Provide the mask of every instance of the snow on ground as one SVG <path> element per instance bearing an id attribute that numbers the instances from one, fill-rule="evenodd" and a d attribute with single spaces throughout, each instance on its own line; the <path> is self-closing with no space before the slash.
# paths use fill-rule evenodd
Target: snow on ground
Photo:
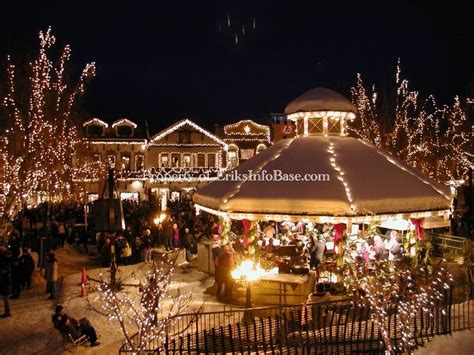
<path id="1" fill-rule="evenodd" d="M 432 339 L 426 346 L 418 349 L 415 352 L 416 355 L 433 355 L 444 354 L 448 353 L 454 355 L 470 355 L 474 354 L 474 329 L 470 329 L 468 330 L 453 332 L 452 335 L 447 335 L 437 336 Z"/>
<path id="2" fill-rule="evenodd" d="M 93 348 L 86 346 L 78 348 L 78 353 L 85 354 L 117 354 L 119 349 L 123 342 L 124 337 L 117 322 L 108 321 L 104 316 L 89 309 L 88 304 L 85 299 L 80 297 L 80 283 L 82 266 L 86 266 L 89 277 L 97 278 L 100 273 L 106 274 L 109 268 L 98 268 L 96 259 L 87 257 L 81 249 L 67 245 L 64 249 L 57 250 L 57 257 L 59 261 L 59 274 L 62 279 L 60 285 L 59 300 L 49 301 L 45 292 L 45 281 L 36 270 L 34 274 L 33 288 L 22 292 L 20 299 L 10 301 L 12 309 L 12 317 L 5 319 L 0 319 L 0 355 L 15 354 L 65 354 L 59 332 L 53 328 L 51 317 L 56 304 L 60 303 L 64 305 L 68 314 L 77 319 L 85 317 L 89 319 L 96 329 L 99 336 L 100 346 Z M 196 308 L 205 303 L 204 311 L 222 310 L 224 305 L 216 301 L 213 287 L 215 278 L 197 270 L 196 259 L 189 263 L 185 263 L 177 267 L 172 278 L 171 289 L 179 287 L 183 293 L 192 292 L 193 300 L 191 307 Z M 474 354 L 474 344 L 473 329 L 454 333 L 450 335 L 436 337 L 423 348 L 417 349 L 416 354 L 438 354 L 449 351 L 453 354 Z M 125 276 L 133 273 L 138 277 L 143 276 L 151 266 L 144 263 L 127 266 L 120 266 L 121 274 Z M 236 297 L 240 303 L 244 303 L 244 290 L 236 288 Z M 91 292 L 88 299 L 93 303 L 97 295 Z M 137 280 L 130 279 L 130 284 Z"/>
<path id="3" fill-rule="evenodd" d="M 108 268 L 99 268 L 85 255 L 74 247 L 67 245 L 64 249 L 60 249 L 56 253 L 59 263 L 59 274 L 62 278 L 58 300 L 48 300 L 45 291 L 45 281 L 40 275 L 39 271 L 35 271 L 34 276 L 33 288 L 22 292 L 20 299 L 10 301 L 12 310 L 12 317 L 5 319 L 0 319 L 0 354 L 58 354 L 65 353 L 59 332 L 53 328 L 51 319 L 56 303 L 64 304 L 67 314 L 77 319 L 85 317 L 89 319 L 99 335 L 100 346 L 93 348 L 87 347 L 80 347 L 78 352 L 85 354 L 110 354 L 117 353 L 123 342 L 124 337 L 118 323 L 109 321 L 103 316 L 89 309 L 88 304 L 85 299 L 80 297 L 80 284 L 82 267 L 86 265 L 89 277 L 98 278 L 100 273 L 107 274 Z M 184 263 L 176 268 L 172 278 L 171 288 L 180 288 L 183 293 L 192 292 L 193 301 L 191 307 L 196 309 L 205 302 L 205 310 L 213 310 L 222 309 L 223 305 L 216 300 L 209 292 L 214 283 L 213 277 L 197 270 L 196 259 L 189 263 Z M 133 273 L 138 277 L 144 275 L 150 266 L 144 263 L 119 267 L 123 276 Z M 94 302 L 97 294 L 89 293 L 89 301 Z M 135 280 L 131 279 L 130 284 Z"/>

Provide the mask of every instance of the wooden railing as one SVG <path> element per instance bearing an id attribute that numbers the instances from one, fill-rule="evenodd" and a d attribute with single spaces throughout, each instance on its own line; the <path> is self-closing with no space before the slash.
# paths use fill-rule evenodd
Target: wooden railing
<path id="1" fill-rule="evenodd" d="M 347 353 L 360 352 L 381 353 L 385 351 L 377 324 L 371 318 L 371 309 L 352 305 L 348 300 L 277 307 L 262 307 L 247 309 L 233 309 L 220 312 L 209 312 L 201 314 L 198 321 L 192 325 L 184 334 L 167 340 L 164 344 L 149 344 L 145 353 L 185 354 L 214 353 L 262 353 L 269 352 L 276 353 Z M 469 289 L 465 287 L 447 290 L 444 298 L 427 311 L 419 310 L 413 320 L 410 327 L 414 335 L 416 344 L 421 345 L 436 335 L 450 333 L 451 331 L 472 328 L 474 324 L 472 297 Z M 395 345 L 400 343 L 401 335 L 397 309 L 390 310 L 387 322 L 390 337 Z M 176 320 L 176 331 L 188 326 L 193 314 L 179 316 Z M 130 345 L 125 344 L 119 352 L 123 354 L 134 352 Z"/>

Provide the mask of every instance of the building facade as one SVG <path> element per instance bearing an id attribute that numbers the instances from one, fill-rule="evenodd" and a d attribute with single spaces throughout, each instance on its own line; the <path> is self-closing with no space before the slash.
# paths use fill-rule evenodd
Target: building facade
<path id="1" fill-rule="evenodd" d="M 231 169 L 243 162 L 251 158 L 265 149 L 271 144 L 271 135 L 269 126 L 259 124 L 251 120 L 247 119 L 231 124 L 225 125 L 223 131 L 223 136 L 224 140 L 228 145 L 226 156 L 226 168 Z"/>
<path id="2" fill-rule="evenodd" d="M 83 124 L 84 134 L 88 142 L 90 156 L 93 161 L 100 162 L 107 168 L 115 169 L 117 191 L 122 199 L 144 200 L 153 197 L 160 200 L 164 208 L 169 199 L 178 199 L 210 181 L 215 180 L 226 168 L 226 153 L 228 149 L 228 145 L 225 140 L 206 130 L 188 119 L 183 119 L 151 137 L 147 137 L 144 132 L 138 128 L 137 124 L 125 117 L 110 124 L 97 118 L 92 118 Z M 81 182 L 88 194 L 88 200 L 92 201 L 103 194 L 104 182 L 93 176 L 89 176 Z"/>

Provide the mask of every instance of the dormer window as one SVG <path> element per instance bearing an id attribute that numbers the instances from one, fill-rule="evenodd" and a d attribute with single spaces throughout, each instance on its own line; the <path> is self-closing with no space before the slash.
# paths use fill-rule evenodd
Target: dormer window
<path id="1" fill-rule="evenodd" d="M 133 137 L 134 133 L 134 129 L 138 126 L 135 123 L 125 118 L 113 122 L 112 127 L 113 129 L 114 127 L 117 138 L 118 137 Z"/>
<path id="2" fill-rule="evenodd" d="M 86 129 L 86 133 L 88 137 L 99 137 L 104 136 L 105 132 L 105 127 L 106 129 L 109 125 L 105 122 L 97 118 L 93 118 L 88 121 L 83 124 L 83 125 Z"/>
<path id="3" fill-rule="evenodd" d="M 92 137 L 100 137 L 104 135 L 104 127 L 99 125 L 88 125 L 87 128 L 87 136 Z"/>

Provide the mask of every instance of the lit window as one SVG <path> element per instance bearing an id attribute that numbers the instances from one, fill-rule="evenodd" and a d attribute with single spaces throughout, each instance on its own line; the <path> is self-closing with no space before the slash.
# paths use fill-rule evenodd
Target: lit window
<path id="1" fill-rule="evenodd" d="M 125 155 L 121 157 L 121 169 L 124 170 L 130 170 L 130 156 Z"/>
<path id="2" fill-rule="evenodd" d="M 107 158 L 107 162 L 110 168 L 115 168 L 116 162 L 116 156 L 114 155 L 108 155 Z"/>
<path id="3" fill-rule="evenodd" d="M 228 152 L 227 153 L 227 168 L 234 168 L 236 165 L 237 167 L 237 151 L 230 151 Z"/>
<path id="4" fill-rule="evenodd" d="M 180 154 L 176 153 L 175 153 L 171 155 L 171 163 L 173 168 L 179 168 L 180 166 Z"/>
<path id="5" fill-rule="evenodd" d="M 143 170 L 144 168 L 144 156 L 142 154 L 138 154 L 136 155 L 135 156 L 135 170 Z"/>
<path id="6" fill-rule="evenodd" d="M 160 167 L 162 168 L 166 168 L 170 167 L 169 162 L 169 155 L 167 154 L 161 154 L 160 157 Z"/>
<path id="7" fill-rule="evenodd" d="M 183 157 L 182 166 L 186 168 L 191 168 L 192 166 L 192 158 L 190 154 L 183 154 Z"/>
<path id="8" fill-rule="evenodd" d="M 256 154 L 258 154 L 267 148 L 266 147 L 264 144 L 259 144 L 256 149 Z"/>

